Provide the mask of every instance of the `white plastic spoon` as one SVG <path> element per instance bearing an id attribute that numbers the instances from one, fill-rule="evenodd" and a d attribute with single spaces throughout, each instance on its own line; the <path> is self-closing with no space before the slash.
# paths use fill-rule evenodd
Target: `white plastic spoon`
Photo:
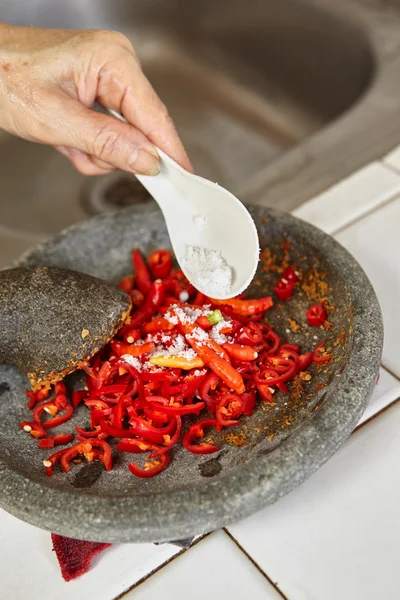
<path id="1" fill-rule="evenodd" d="M 246 289 L 255 275 L 259 258 L 259 245 L 257 231 L 253 220 L 246 208 L 234 195 L 217 184 L 188 172 L 157 148 L 160 159 L 160 173 L 155 176 L 135 175 L 157 202 L 163 213 L 175 255 L 181 269 L 189 281 L 204 295 L 218 299 L 226 299 L 238 295 Z M 213 260 L 217 257 L 209 251 L 218 252 L 231 270 L 232 277 L 231 286 L 224 286 L 226 271 L 214 267 L 212 284 L 209 277 L 200 274 L 200 263 L 196 266 L 196 256 L 209 261 L 208 270 L 213 270 Z M 125 119 L 110 109 L 111 114 L 121 120 Z M 197 252 L 197 248 L 206 250 L 204 252 Z"/>

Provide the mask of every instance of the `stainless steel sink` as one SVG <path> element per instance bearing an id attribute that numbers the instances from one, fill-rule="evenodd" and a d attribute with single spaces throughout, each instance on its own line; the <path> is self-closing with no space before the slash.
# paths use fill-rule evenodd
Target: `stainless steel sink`
<path id="1" fill-rule="evenodd" d="M 123 31 L 135 45 L 145 72 L 168 107 L 186 145 L 197 172 L 229 188 L 244 201 L 278 206 L 285 210 L 291 209 L 400 142 L 400 9 L 394 0 L 335 0 L 334 9 L 330 0 L 137 0 L 69 0 L 65 2 L 38 0 L 7 2 L 0 0 L 1 19 L 14 24 L 76 28 L 108 28 Z M 76 173 L 66 160 L 51 149 L 22 141 L 3 133 L 0 137 L 0 265 L 7 264 L 14 256 L 37 240 L 88 216 L 117 206 L 146 201 L 147 195 L 132 176 L 120 173 L 100 178 L 86 178 Z"/>

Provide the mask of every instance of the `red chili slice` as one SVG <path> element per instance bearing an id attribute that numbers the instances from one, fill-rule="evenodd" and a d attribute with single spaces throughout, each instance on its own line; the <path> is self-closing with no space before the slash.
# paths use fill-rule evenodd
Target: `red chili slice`
<path id="1" fill-rule="evenodd" d="M 215 413 L 216 405 L 218 400 L 216 395 L 210 395 L 210 391 L 214 391 L 218 385 L 221 380 L 217 375 L 211 372 L 206 378 L 199 386 L 199 395 L 202 400 L 206 402 L 209 411 L 213 414 Z"/>
<path id="2" fill-rule="evenodd" d="M 127 405 L 131 405 L 131 398 L 128 396 L 122 394 L 119 399 L 113 410 L 113 425 L 118 428 L 123 429 L 123 422 L 126 412 Z"/>
<path id="3" fill-rule="evenodd" d="M 283 344 L 280 349 L 280 352 L 284 351 L 288 351 L 297 353 L 299 352 L 301 348 L 299 345 L 286 343 L 287 344 Z"/>
<path id="4" fill-rule="evenodd" d="M 210 299 L 213 305 L 220 306 L 229 306 L 232 310 L 234 314 L 243 317 L 249 317 L 253 315 L 263 313 L 268 310 L 273 306 L 272 298 L 270 296 L 262 298 L 245 300 L 235 298 L 226 300 L 222 300 Z"/>
<path id="5" fill-rule="evenodd" d="M 89 438 L 98 437 L 102 432 L 100 425 L 96 425 L 94 429 L 90 430 L 86 430 L 80 427 L 81 426 L 76 426 L 75 429 L 79 436 L 83 438 Z"/>
<path id="6" fill-rule="evenodd" d="M 302 371 L 306 370 L 312 361 L 313 359 L 313 354 L 312 352 L 308 352 L 301 355 L 299 355 L 299 359 L 298 370 Z"/>
<path id="7" fill-rule="evenodd" d="M 174 325 L 167 320 L 166 318 L 162 317 L 158 317 L 144 324 L 141 329 L 143 334 L 151 334 L 165 331 L 169 331 L 173 329 Z M 139 336 L 140 338 L 140 333 Z"/>
<path id="8" fill-rule="evenodd" d="M 136 439 L 129 438 L 125 439 L 121 439 L 117 445 L 116 449 L 123 452 L 134 453 L 140 453 L 157 450 L 159 447 L 154 444 L 141 439 Z"/>
<path id="9" fill-rule="evenodd" d="M 67 391 L 66 388 L 65 384 L 61 381 L 56 383 L 54 389 L 56 397 L 57 396 L 66 396 Z"/>
<path id="10" fill-rule="evenodd" d="M 173 432 L 175 428 L 175 423 L 172 419 L 167 426 L 160 428 L 155 427 L 146 422 L 142 419 L 138 417 L 131 417 L 129 422 L 131 426 L 130 431 L 134 432 L 136 436 L 155 443 L 158 444 L 162 444 L 164 440 L 164 435 L 169 435 Z M 125 437 L 131 437 L 130 435 Z"/>
<path id="11" fill-rule="evenodd" d="M 129 372 L 129 373 L 137 383 L 137 389 L 138 397 L 143 400 L 144 398 L 144 389 L 143 380 L 140 373 L 131 365 L 121 360 L 118 363 L 119 366 L 124 368 L 125 370 Z"/>
<path id="12" fill-rule="evenodd" d="M 328 362 L 331 359 L 331 355 L 326 352 L 325 348 L 326 340 L 325 340 L 316 346 L 313 352 L 313 362 L 319 364 Z"/>
<path id="13" fill-rule="evenodd" d="M 178 441 L 181 433 L 182 427 L 182 422 L 181 418 L 178 414 L 175 418 L 176 418 L 176 428 L 175 433 L 171 436 L 165 435 L 164 438 L 165 446 L 158 448 L 152 452 L 153 453 L 149 455 L 149 459 L 165 453 L 169 451 Z"/>
<path id="14" fill-rule="evenodd" d="M 219 448 L 213 444 L 203 442 L 196 445 L 192 443 L 196 439 L 204 437 L 204 429 L 210 427 L 215 427 L 220 431 L 220 426 L 217 419 L 203 419 L 190 426 L 183 438 L 183 446 L 189 451 L 196 454 L 210 454 L 219 451 Z"/>
<path id="15" fill-rule="evenodd" d="M 124 342 L 126 343 L 133 344 L 140 339 L 141 335 L 141 333 L 138 329 L 130 328 L 125 331 L 119 333 L 120 338 L 122 336 Z"/>
<path id="16" fill-rule="evenodd" d="M 322 305 L 317 304 L 308 308 L 306 315 L 308 322 L 310 326 L 319 326 L 324 324 L 327 319 L 327 314 L 325 310 Z"/>
<path id="17" fill-rule="evenodd" d="M 269 386 L 267 385 L 263 385 L 257 384 L 257 389 L 261 397 L 264 402 L 271 403 L 273 400 L 272 392 Z"/>
<path id="18" fill-rule="evenodd" d="M 153 397 L 149 396 L 145 398 L 151 404 L 153 409 L 160 413 L 168 415 L 176 415 L 199 414 L 201 410 L 205 407 L 205 402 L 201 401 L 187 406 L 177 405 L 171 405 L 169 400 L 161 397 Z M 160 402 L 165 401 L 167 402 Z"/>
<path id="19" fill-rule="evenodd" d="M 163 394 L 167 395 L 172 396 L 177 399 L 183 399 L 197 391 L 199 387 L 206 378 L 208 373 L 204 373 L 204 374 L 196 376 L 187 376 L 182 383 L 175 384 L 166 380 L 163 384 Z"/>
<path id="20" fill-rule="evenodd" d="M 235 341 L 239 344 L 251 346 L 254 346 L 261 343 L 263 338 L 262 331 L 258 324 L 253 323 L 249 323 L 248 325 L 242 327 L 236 334 Z"/>
<path id="21" fill-rule="evenodd" d="M 145 296 L 144 295 L 140 290 L 133 289 L 129 294 L 130 296 L 133 308 L 136 309 L 140 307 L 143 304 Z"/>
<path id="22" fill-rule="evenodd" d="M 273 289 L 275 293 L 279 300 L 283 301 L 287 300 L 293 296 L 294 288 L 294 284 L 289 282 L 284 283 L 280 278 L 277 283 L 275 287 Z"/>
<path id="23" fill-rule="evenodd" d="M 85 390 L 77 390 L 79 391 L 74 391 L 72 394 L 71 402 L 73 407 L 76 408 L 83 400 L 87 398 L 88 394 L 89 393 Z"/>
<path id="24" fill-rule="evenodd" d="M 46 474 L 49 476 L 53 476 L 53 467 L 60 462 L 63 455 L 65 453 L 68 451 L 68 448 L 64 449 L 62 449 L 54 453 L 44 460 L 43 463 L 45 467 Z"/>
<path id="25" fill-rule="evenodd" d="M 241 397 L 243 413 L 245 416 L 250 416 L 253 414 L 255 406 L 256 400 L 256 395 L 254 392 L 250 393 L 246 392 L 241 395 Z"/>
<path id="26" fill-rule="evenodd" d="M 172 268 L 172 260 L 170 252 L 166 250 L 157 250 L 150 255 L 148 259 L 149 268 L 154 279 L 163 279 L 169 275 L 170 275 Z"/>
<path id="27" fill-rule="evenodd" d="M 121 357 L 125 355 L 129 355 L 135 357 L 140 357 L 145 355 L 149 353 L 154 347 L 154 342 L 148 342 L 137 346 L 129 344 L 117 340 L 113 340 L 109 343 L 113 352 L 116 356 Z"/>
<path id="28" fill-rule="evenodd" d="M 33 414 L 35 422 L 41 425 L 44 429 L 48 429 L 56 427 L 71 419 L 74 410 L 72 406 L 64 401 L 64 397 L 59 397 L 51 401 L 47 402 L 40 405 L 35 408 Z M 40 415 L 45 411 L 56 416 L 44 422 L 41 422 Z M 60 409 L 66 410 L 63 415 L 57 415 Z"/>
<path id="29" fill-rule="evenodd" d="M 278 350 L 280 343 L 280 338 L 274 331 L 270 330 L 264 337 L 264 338 L 268 345 L 268 354 L 274 355 L 277 350 Z"/>
<path id="30" fill-rule="evenodd" d="M 225 394 L 219 401 L 216 411 L 216 417 L 218 422 L 222 427 L 226 427 L 238 425 L 239 421 L 235 420 L 243 413 L 243 404 L 240 396 L 236 394 Z"/>
<path id="31" fill-rule="evenodd" d="M 138 288 L 144 295 L 147 294 L 151 286 L 151 279 L 149 271 L 146 263 L 139 251 L 140 250 L 134 249 L 132 255 L 132 260 L 136 278 L 136 284 Z"/>
<path id="32" fill-rule="evenodd" d="M 53 437 L 48 435 L 46 438 L 39 440 L 38 444 L 39 448 L 52 448 L 59 445 L 66 445 L 70 443 L 74 438 L 74 434 L 60 434 Z"/>
<path id="33" fill-rule="evenodd" d="M 266 385 L 271 386 L 276 385 L 282 381 L 282 374 L 278 374 L 277 371 L 270 368 L 266 368 L 257 373 L 254 378 L 256 385 Z"/>
<path id="34" fill-rule="evenodd" d="M 108 443 L 103 440 L 95 439 L 89 439 L 79 443 L 66 450 L 67 451 L 61 455 L 61 466 L 64 472 L 68 472 L 70 469 L 69 463 L 77 456 L 83 455 L 89 463 L 98 458 L 104 465 L 107 471 L 110 471 L 112 467 L 112 456 L 111 449 Z M 102 450 L 104 452 L 94 452 L 98 449 Z"/>
<path id="35" fill-rule="evenodd" d="M 143 469 L 139 467 L 134 463 L 129 463 L 128 467 L 131 473 L 136 476 L 140 478 L 150 478 L 156 475 L 166 468 L 170 461 L 170 457 L 168 453 L 165 453 L 153 460 L 146 462 Z"/>
<path id="36" fill-rule="evenodd" d="M 46 438 L 47 434 L 45 430 L 40 423 L 25 421 L 24 421 L 20 423 L 19 427 L 28 433 L 33 437 L 37 439 Z"/>
<path id="37" fill-rule="evenodd" d="M 133 289 L 134 285 L 134 275 L 130 275 L 125 277 L 119 282 L 118 287 L 125 292 L 129 294 Z"/>
<path id="38" fill-rule="evenodd" d="M 26 395 L 29 399 L 28 403 L 27 404 L 28 409 L 31 410 L 35 407 L 38 401 L 36 394 L 31 390 L 26 390 Z"/>
<path id="39" fill-rule="evenodd" d="M 298 282 L 299 278 L 298 274 L 294 268 L 290 266 L 288 266 L 283 272 L 280 278 L 294 284 Z"/>
<path id="40" fill-rule="evenodd" d="M 164 289 L 162 281 L 156 280 L 151 285 L 143 303 L 132 315 L 130 319 L 130 325 L 135 329 L 140 327 L 155 316 L 162 303 L 164 296 Z"/>
<path id="41" fill-rule="evenodd" d="M 243 345 L 231 343 L 223 343 L 222 346 L 229 356 L 234 359 L 242 361 L 254 361 L 258 357 L 258 353 L 250 346 Z"/>

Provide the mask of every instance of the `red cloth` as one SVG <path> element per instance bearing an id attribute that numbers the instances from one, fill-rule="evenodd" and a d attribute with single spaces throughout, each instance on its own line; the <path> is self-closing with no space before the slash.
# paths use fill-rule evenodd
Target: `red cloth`
<path id="1" fill-rule="evenodd" d="M 89 569 L 93 558 L 107 548 L 112 544 L 103 543 L 89 542 L 77 540 L 51 533 L 51 536 L 54 550 L 60 565 L 62 575 L 65 581 L 70 581 L 86 573 Z"/>

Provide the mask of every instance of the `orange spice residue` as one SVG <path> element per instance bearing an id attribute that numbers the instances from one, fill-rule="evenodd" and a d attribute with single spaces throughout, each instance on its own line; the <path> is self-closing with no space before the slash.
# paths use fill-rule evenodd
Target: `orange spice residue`
<path id="1" fill-rule="evenodd" d="M 326 272 L 319 272 L 316 268 L 312 268 L 306 272 L 301 283 L 301 287 L 311 302 L 319 304 L 323 304 L 326 310 L 329 311 L 335 310 L 334 308 L 329 306 L 327 296 L 330 289 L 326 280 L 327 274 Z"/>
<path id="2" fill-rule="evenodd" d="M 215 443 L 215 442 L 211 436 L 207 436 L 203 438 L 203 442 L 214 445 Z"/>
<path id="3" fill-rule="evenodd" d="M 300 399 L 304 392 L 304 383 L 301 378 L 299 374 L 297 374 L 293 380 L 292 383 L 292 390 L 290 395 L 292 400 L 298 401 Z"/>
<path id="4" fill-rule="evenodd" d="M 270 248 L 267 247 L 262 250 L 260 254 L 260 258 L 263 268 L 264 272 L 274 272 L 279 274 L 283 271 L 285 267 L 277 263 L 277 255 L 271 252 Z"/>
<path id="5" fill-rule="evenodd" d="M 226 434 L 224 438 L 226 442 L 230 445 L 233 445 L 237 447 L 241 447 L 248 444 L 247 438 L 244 432 L 241 432 L 237 434 L 231 432 Z"/>
<path id="6" fill-rule="evenodd" d="M 290 329 L 293 333 L 297 333 L 301 331 L 301 325 L 298 324 L 294 319 L 288 318 L 289 323 L 289 327 Z"/>
<path id="7" fill-rule="evenodd" d="M 312 376 L 309 372 L 305 371 L 301 371 L 299 374 L 300 379 L 303 381 L 310 381 L 312 377 Z"/>
<path id="8" fill-rule="evenodd" d="M 345 331 L 341 330 L 338 337 L 333 344 L 334 347 L 336 347 L 340 345 L 343 347 L 345 344 L 345 335 L 346 337 Z"/>

